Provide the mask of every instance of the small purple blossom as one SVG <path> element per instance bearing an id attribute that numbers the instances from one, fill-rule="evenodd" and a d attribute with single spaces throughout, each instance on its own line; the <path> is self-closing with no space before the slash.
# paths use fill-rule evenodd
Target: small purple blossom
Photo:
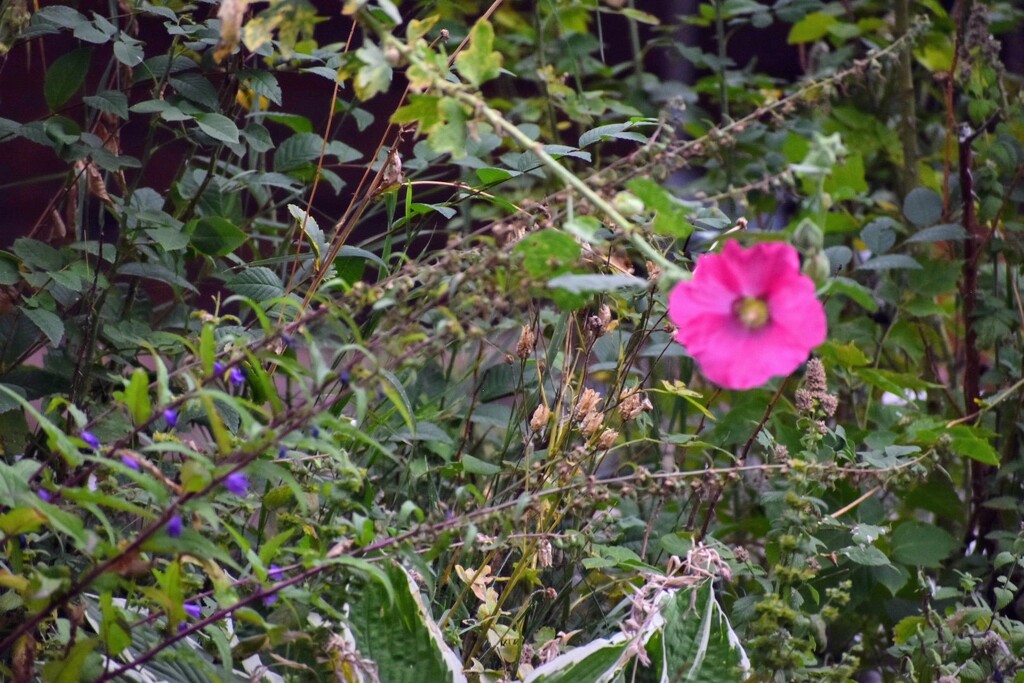
<path id="1" fill-rule="evenodd" d="M 310 429 L 310 433 L 313 438 L 319 438 L 320 434 L 320 432 L 319 428 L 315 426 L 311 426 Z"/>
<path id="2" fill-rule="evenodd" d="M 179 622 L 178 625 L 178 631 L 179 633 L 183 632 L 188 629 L 188 625 L 184 622 Z"/>
<path id="3" fill-rule="evenodd" d="M 270 606 L 278 601 L 278 596 L 275 594 L 268 594 L 262 598 L 262 604 L 265 606 Z"/>
<path id="4" fill-rule="evenodd" d="M 339 379 L 342 385 L 347 385 L 350 381 L 350 373 L 348 370 L 344 370 L 339 374 Z"/>
<path id="5" fill-rule="evenodd" d="M 183 522 L 180 515 L 174 515 L 168 520 L 166 529 L 169 536 L 173 538 L 178 538 L 181 536 L 183 529 Z"/>
<path id="6" fill-rule="evenodd" d="M 278 581 L 284 577 L 284 572 L 282 568 L 275 564 L 271 564 L 268 569 L 268 578 L 273 581 Z"/>
<path id="7" fill-rule="evenodd" d="M 39 489 L 37 492 L 38 497 L 45 502 L 51 502 L 52 498 L 49 492 L 43 489 Z"/>
<path id="8" fill-rule="evenodd" d="M 170 428 L 176 428 L 178 421 L 178 412 L 170 408 L 168 408 L 163 411 L 163 416 L 165 421 Z"/>
<path id="9" fill-rule="evenodd" d="M 138 471 L 140 467 L 139 461 L 131 455 L 123 454 L 120 459 L 123 464 L 133 470 Z"/>
<path id="10" fill-rule="evenodd" d="M 189 617 L 193 619 L 199 619 L 201 616 L 201 608 L 199 605 L 192 603 L 185 603 L 183 606 L 184 610 Z"/>
<path id="11" fill-rule="evenodd" d="M 213 376 L 219 376 L 223 374 L 225 370 L 224 364 L 220 361 L 215 361 L 213 365 Z"/>
<path id="12" fill-rule="evenodd" d="M 282 459 L 286 458 L 288 454 L 288 449 L 284 446 L 279 446 L 278 453 L 278 457 Z"/>
<path id="13" fill-rule="evenodd" d="M 100 441 L 93 433 L 89 431 L 83 430 L 80 435 L 83 441 L 92 449 L 97 450 L 100 448 Z"/>
<path id="14" fill-rule="evenodd" d="M 227 490 L 232 493 L 239 496 L 244 496 L 248 493 L 249 483 L 247 476 L 241 472 L 232 472 L 224 481 L 224 485 Z"/>
<path id="15" fill-rule="evenodd" d="M 245 375 L 243 371 L 238 367 L 233 367 L 229 374 L 229 382 L 235 386 L 239 386 L 245 382 Z"/>

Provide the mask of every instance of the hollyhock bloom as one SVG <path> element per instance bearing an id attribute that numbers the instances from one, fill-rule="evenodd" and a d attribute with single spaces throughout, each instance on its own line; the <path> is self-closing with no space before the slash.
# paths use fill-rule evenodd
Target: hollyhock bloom
<path id="1" fill-rule="evenodd" d="M 669 296 L 668 315 L 678 329 L 675 338 L 696 361 L 707 379 L 727 389 L 747 389 L 759 386 L 774 376 L 788 375 L 806 360 L 811 350 L 826 339 L 826 321 L 823 306 L 816 296 L 813 280 L 801 273 L 797 251 L 786 243 L 762 243 L 745 250 L 735 241 L 726 242 L 721 254 L 705 254 L 699 259 L 691 280 L 679 283 Z"/>
<path id="2" fill-rule="evenodd" d="M 181 536 L 183 529 L 183 522 L 180 515 L 174 515 L 168 520 L 166 529 L 169 536 L 173 538 L 178 538 Z"/>
<path id="3" fill-rule="evenodd" d="M 245 496 L 248 491 L 249 483 L 245 474 L 240 472 L 235 472 L 227 476 L 224 482 L 224 486 L 232 493 L 239 496 Z"/>

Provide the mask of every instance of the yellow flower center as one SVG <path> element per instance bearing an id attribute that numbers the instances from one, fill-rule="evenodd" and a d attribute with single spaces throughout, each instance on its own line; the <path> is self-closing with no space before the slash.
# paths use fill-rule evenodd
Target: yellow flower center
<path id="1" fill-rule="evenodd" d="M 751 330 L 761 329 L 769 320 L 769 313 L 767 305 L 763 300 L 755 297 L 744 297 L 734 303 L 734 313 L 743 326 Z"/>

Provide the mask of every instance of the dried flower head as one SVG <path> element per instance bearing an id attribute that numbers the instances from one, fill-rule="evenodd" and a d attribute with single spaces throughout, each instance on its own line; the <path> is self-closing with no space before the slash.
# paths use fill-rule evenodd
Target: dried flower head
<path id="1" fill-rule="evenodd" d="M 581 421 L 580 426 L 581 432 L 588 438 L 597 432 L 603 425 L 604 421 L 604 417 L 603 413 L 597 411 L 593 411 L 586 414 Z"/>
<path id="2" fill-rule="evenodd" d="M 613 429 L 605 429 L 601 434 L 597 442 L 597 447 L 600 449 L 605 450 L 612 447 L 619 435 L 619 432 Z"/>
<path id="3" fill-rule="evenodd" d="M 579 396 L 573 415 L 575 419 L 580 420 L 590 413 L 596 411 L 602 397 L 600 393 L 590 388 L 586 388 Z"/>
<path id="4" fill-rule="evenodd" d="M 516 356 L 521 359 L 529 358 L 532 354 L 535 348 L 536 342 L 536 338 L 530 325 L 523 325 L 520 336 L 517 343 L 516 350 Z"/>
<path id="5" fill-rule="evenodd" d="M 653 409 L 653 405 L 643 392 L 637 388 L 625 389 L 619 395 L 620 400 L 619 409 L 620 416 L 623 421 L 629 421 L 634 419 L 644 412 Z"/>
<path id="6" fill-rule="evenodd" d="M 541 568 L 551 568 L 553 560 L 552 545 L 550 541 L 546 539 L 541 539 L 538 544 L 537 551 L 537 555 L 538 563 Z"/>
<path id="7" fill-rule="evenodd" d="M 538 405 L 533 414 L 530 421 L 530 427 L 533 432 L 539 433 L 546 427 L 551 415 L 551 410 L 544 404 L 542 403 Z"/>

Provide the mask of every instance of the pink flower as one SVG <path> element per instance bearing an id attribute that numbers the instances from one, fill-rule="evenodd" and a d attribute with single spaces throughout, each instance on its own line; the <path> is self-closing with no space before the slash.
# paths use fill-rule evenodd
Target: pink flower
<path id="1" fill-rule="evenodd" d="M 697 362 L 707 379 L 727 389 L 747 389 L 759 386 L 774 376 L 789 374 L 808 358 L 810 351 L 826 339 L 826 321 L 823 306 L 816 296 L 814 281 L 801 273 L 797 252 L 791 245 L 780 243 L 762 243 L 745 250 L 735 241 L 726 242 L 722 254 L 705 254 L 699 259 L 691 280 L 679 283 L 669 296 L 668 315 L 678 329 L 675 338 Z"/>

